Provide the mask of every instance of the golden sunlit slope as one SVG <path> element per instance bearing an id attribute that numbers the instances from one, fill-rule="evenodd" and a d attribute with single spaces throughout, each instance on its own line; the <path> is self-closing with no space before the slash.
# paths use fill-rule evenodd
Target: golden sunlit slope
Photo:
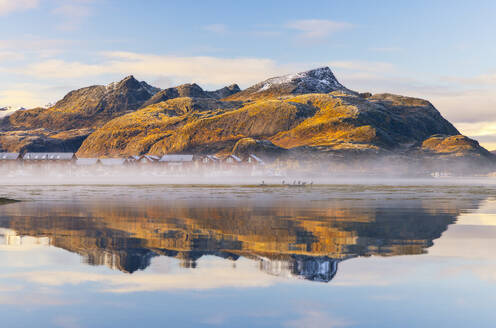
<path id="1" fill-rule="evenodd" d="M 494 157 L 475 142 L 463 136 L 426 100 L 388 94 L 357 93 L 341 85 L 327 66 L 305 72 L 267 79 L 242 91 L 235 84 L 215 91 L 205 91 L 196 84 L 185 84 L 172 88 L 160 90 L 138 81 L 131 76 L 119 82 L 104 86 L 94 86 L 73 91 L 50 108 L 41 108 L 16 112 L 2 121 L 0 135 L 0 151 L 51 151 L 55 150 L 78 151 L 78 155 L 84 157 L 179 153 L 220 154 L 254 152 L 281 154 L 287 151 L 348 152 L 370 154 L 409 154 L 434 156 L 438 154 L 470 157 L 475 155 L 488 160 Z M 440 144 L 428 139 L 436 135 L 448 138 Z"/>
<path id="2" fill-rule="evenodd" d="M 252 138 L 251 142 L 264 141 L 274 144 L 272 149 L 291 149 L 304 146 L 328 150 L 349 150 L 400 151 L 421 145 L 423 141 L 436 134 L 449 135 L 460 134 L 429 102 L 423 100 L 386 94 L 366 98 L 360 95 L 334 91 L 327 94 L 307 94 L 260 98 L 252 101 L 219 101 L 206 98 L 178 98 L 159 103 L 120 117 L 109 122 L 86 139 L 78 152 L 80 156 L 100 155 L 111 156 L 149 153 L 159 155 L 167 153 L 194 152 L 202 153 L 231 152 L 237 142 L 246 138 Z"/>
<path id="3" fill-rule="evenodd" d="M 425 140 L 422 144 L 422 149 L 430 153 L 439 155 L 462 156 L 466 156 L 470 155 L 477 156 L 491 156 L 490 152 L 480 146 L 478 142 L 465 136 L 461 135 L 450 136 L 442 135 L 435 135 Z"/>
<path id="4" fill-rule="evenodd" d="M 92 86 L 72 91 L 54 105 L 48 108 L 40 108 L 18 111 L 8 117 L 4 124 L 13 129 L 31 129 L 44 128 L 50 130 L 65 130 L 83 128 L 92 128 L 100 126 L 107 121 L 129 111 L 136 110 L 146 101 L 160 90 L 150 86 L 146 83 L 137 81 L 132 75 L 119 82 L 110 84 L 106 86 L 100 85 Z"/>
<path id="5" fill-rule="evenodd" d="M 187 151 L 195 151 L 207 153 L 231 149 L 235 142 L 246 136 L 269 137 L 287 129 L 291 129 L 306 118 L 313 114 L 316 109 L 310 105 L 272 99 L 249 103 L 221 101 L 205 98 L 176 98 L 143 109 L 111 121 L 91 135 L 82 145 L 78 154 L 84 156 L 89 154 L 108 155 L 145 153 L 160 154 Z"/>
<path id="6" fill-rule="evenodd" d="M 47 108 L 39 108 L 18 111 L 0 121 L 0 151 L 77 151 L 81 145 L 82 141 L 94 130 L 112 119 L 141 108 L 167 100 L 180 97 L 196 97 L 216 99 L 223 98 L 239 91 L 239 87 L 235 84 L 215 91 L 205 91 L 196 84 L 185 84 L 163 90 L 153 87 L 144 82 L 137 81 L 132 75 L 120 81 L 112 83 L 106 86 L 100 85 L 92 86 L 72 91 L 54 105 Z"/>

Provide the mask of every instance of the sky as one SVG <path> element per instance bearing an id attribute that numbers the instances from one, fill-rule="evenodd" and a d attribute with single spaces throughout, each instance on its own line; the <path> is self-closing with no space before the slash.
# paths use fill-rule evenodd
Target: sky
<path id="1" fill-rule="evenodd" d="M 335 1 L 329 0 L 298 1 L 256 0 L 246 1 L 76 0 L 0 0 L 0 106 L 33 107 L 55 102 L 71 90 L 95 84 L 107 84 L 130 75 L 161 88 L 169 87 L 184 83 L 195 82 L 208 90 L 236 83 L 244 88 L 273 76 L 297 72 L 328 65 L 342 84 L 356 91 L 378 93 L 387 92 L 427 99 L 464 134 L 476 139 L 489 149 L 496 149 L 496 13 L 496 1 L 422 0 Z"/>

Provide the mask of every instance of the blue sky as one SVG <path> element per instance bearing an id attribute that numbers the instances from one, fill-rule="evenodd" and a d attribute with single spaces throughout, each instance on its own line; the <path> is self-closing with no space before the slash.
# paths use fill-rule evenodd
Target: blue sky
<path id="1" fill-rule="evenodd" d="M 299 71 L 328 64 L 343 84 L 358 91 L 387 92 L 409 95 L 428 99 L 463 132 L 478 139 L 486 146 L 496 148 L 496 88 L 495 1 L 328 1 L 192 1 L 62 0 L 0 0 L 0 106 L 8 105 L 32 107 L 56 101 L 72 89 L 94 84 L 106 84 L 132 74 L 159 87 L 167 87 L 187 82 L 196 82 L 209 90 L 236 82 L 245 87 L 271 76 Z"/>

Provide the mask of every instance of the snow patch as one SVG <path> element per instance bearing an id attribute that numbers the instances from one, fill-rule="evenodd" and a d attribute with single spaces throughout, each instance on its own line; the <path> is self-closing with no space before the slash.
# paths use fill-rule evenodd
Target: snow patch
<path id="1" fill-rule="evenodd" d="M 257 92 L 268 90 L 273 86 L 287 84 L 292 84 L 296 85 L 296 89 L 305 92 L 327 93 L 338 90 L 343 91 L 349 91 L 344 86 L 339 83 L 329 67 L 323 67 L 299 73 L 295 74 L 290 74 L 269 79 L 261 83 L 262 85 Z"/>

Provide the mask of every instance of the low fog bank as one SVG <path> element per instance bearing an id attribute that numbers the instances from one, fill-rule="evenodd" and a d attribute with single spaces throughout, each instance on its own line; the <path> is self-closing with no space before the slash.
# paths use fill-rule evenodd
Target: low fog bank
<path id="1" fill-rule="evenodd" d="M 485 199 L 493 199 L 496 194 L 496 185 L 450 185 L 406 184 L 402 185 L 370 184 L 360 184 L 341 184 L 315 185 L 298 188 L 279 185 L 271 185 L 263 187 L 256 185 L 216 185 L 200 184 L 196 185 L 176 184 L 122 185 L 103 184 L 93 185 L 88 184 L 74 185 L 5 185 L 0 193 L 1 197 L 18 200 L 22 202 L 0 206 L 0 210 L 4 211 L 8 208 L 23 208 L 27 206 L 50 209 L 55 204 L 71 207 L 78 204 L 89 207 L 98 205 L 120 207 L 125 210 L 138 206 L 196 208 L 223 208 L 252 207 L 261 209 L 269 207 L 292 208 L 325 208 L 331 206 L 343 208 L 358 207 L 364 209 L 394 207 L 399 208 L 421 206 L 433 207 L 433 211 L 442 211 L 445 206 L 457 206 L 462 203 L 465 208 L 472 208 L 473 204 Z"/>
<path id="2" fill-rule="evenodd" d="M 322 163 L 315 163 L 311 165 L 288 167 L 282 168 L 273 166 L 261 167 L 225 167 L 219 168 L 177 167 L 169 167 L 157 165 L 129 166 L 106 166 L 82 167 L 72 164 L 58 164 L 28 165 L 18 164 L 6 166 L 0 166 L 0 177 L 2 185 L 186 185 L 245 185 L 266 187 L 273 186 L 284 186 L 290 188 L 306 188 L 315 185 L 337 184 L 404 185 L 489 185 L 496 184 L 496 177 L 488 170 L 470 170 L 466 167 L 456 169 L 417 167 L 410 165 L 398 165 L 381 162 L 365 162 L 355 165 L 334 167 L 330 165 L 323 167 Z"/>

